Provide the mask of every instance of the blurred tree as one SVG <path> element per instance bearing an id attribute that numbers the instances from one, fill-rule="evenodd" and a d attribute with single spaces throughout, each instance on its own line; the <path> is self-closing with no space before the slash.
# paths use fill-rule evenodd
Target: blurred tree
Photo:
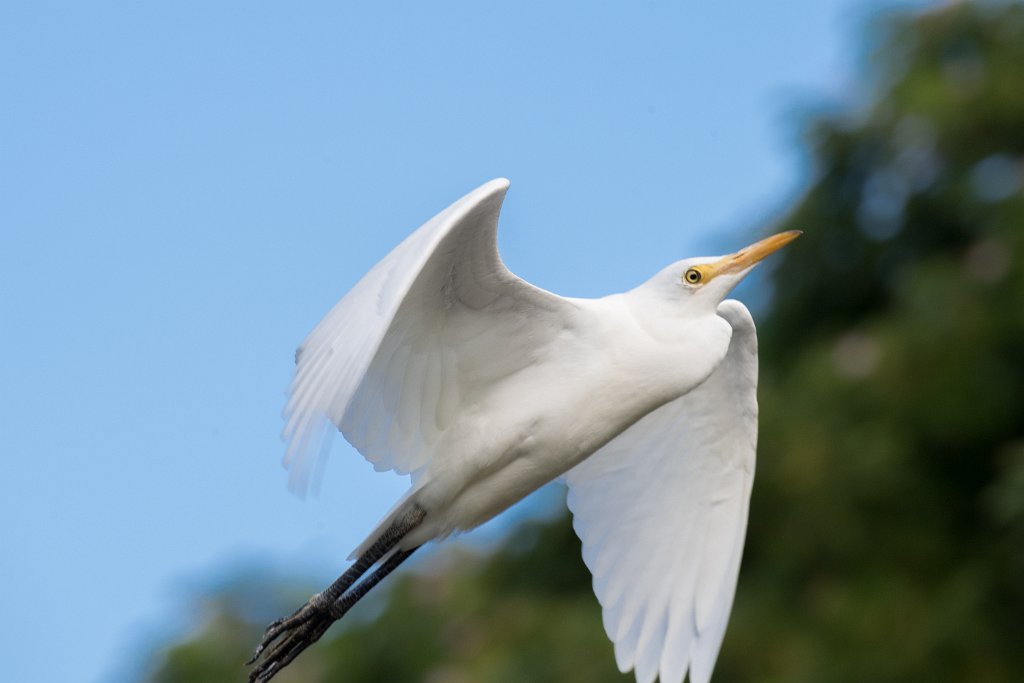
<path id="1" fill-rule="evenodd" d="M 851 116 L 818 119 L 809 130 L 816 180 L 782 226 L 807 232 L 776 261 L 774 303 L 762 326 L 762 437 L 745 570 L 718 680 L 853 681 L 1024 681 L 1024 487 L 1024 191 L 1024 8 L 1019 4 L 955 3 L 940 10 L 890 21 L 877 61 L 876 91 L 870 106 Z"/>
<path id="2" fill-rule="evenodd" d="M 807 682 L 914 681 L 1024 681 L 1024 256 L 1024 7 L 1016 3 L 955 3 L 929 13 L 892 17 L 877 28 L 886 36 L 875 56 L 871 103 L 853 113 L 820 117 L 809 126 L 808 143 L 816 172 L 808 191 L 778 228 L 807 232 L 781 258 L 771 276 L 775 299 L 762 320 L 762 437 L 747 549 L 735 609 L 714 680 Z M 279 676 L 287 681 L 428 681 L 432 683 L 551 681 L 629 681 L 617 672 L 577 542 L 564 515 L 551 522 L 527 524 L 491 555 L 464 554 L 444 570 L 403 574 Z M 159 654 L 150 679 L 163 683 L 244 680 L 243 661 L 266 615 L 246 615 L 242 599 L 217 600 L 202 633 Z"/>

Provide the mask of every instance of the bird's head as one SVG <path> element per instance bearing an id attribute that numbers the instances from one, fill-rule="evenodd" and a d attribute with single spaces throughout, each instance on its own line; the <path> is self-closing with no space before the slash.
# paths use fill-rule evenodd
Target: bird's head
<path id="1" fill-rule="evenodd" d="M 800 236 L 802 232 L 793 230 L 780 233 L 766 238 L 728 255 L 716 257 L 701 257 L 686 259 L 675 263 L 663 270 L 651 281 L 660 291 L 677 301 L 681 295 L 689 307 L 696 307 L 713 312 L 719 304 L 729 293 L 760 261 Z"/>

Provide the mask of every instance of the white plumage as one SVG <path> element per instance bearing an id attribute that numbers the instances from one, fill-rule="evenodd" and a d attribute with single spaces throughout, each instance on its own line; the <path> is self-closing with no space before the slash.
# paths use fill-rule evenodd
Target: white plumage
<path id="1" fill-rule="evenodd" d="M 692 683 L 708 681 L 723 637 L 735 589 L 744 538 L 754 468 L 757 428 L 757 347 L 753 322 L 742 303 L 726 300 L 717 310 L 734 328 L 728 353 L 704 384 L 653 411 L 568 473 L 568 505 L 574 516 L 574 526 L 583 544 L 583 558 L 594 577 L 594 590 L 602 606 L 605 629 L 615 644 L 616 663 L 623 672 L 634 668 L 638 683 L 650 683 L 659 672 L 664 683 L 682 681 L 688 665 Z"/>
<path id="2" fill-rule="evenodd" d="M 286 410 L 287 464 L 293 489 L 305 491 L 324 456 L 335 427 L 378 469 L 412 474 L 413 486 L 352 556 L 362 555 L 411 510 L 422 516 L 395 546 L 398 552 L 477 526 L 547 482 L 564 475 L 569 488 L 568 501 L 620 670 L 634 669 L 638 683 L 681 683 L 688 669 L 693 683 L 709 681 L 731 607 L 743 545 L 754 466 L 757 428 L 757 348 L 753 320 L 740 302 L 722 300 L 759 260 L 793 239 L 797 233 L 782 233 L 726 257 L 689 259 L 672 264 L 630 292 L 597 299 L 565 299 L 533 286 L 507 271 L 497 252 L 495 229 L 508 182 L 499 178 L 476 189 L 418 229 L 368 272 L 309 335 L 297 353 L 297 369 Z"/>

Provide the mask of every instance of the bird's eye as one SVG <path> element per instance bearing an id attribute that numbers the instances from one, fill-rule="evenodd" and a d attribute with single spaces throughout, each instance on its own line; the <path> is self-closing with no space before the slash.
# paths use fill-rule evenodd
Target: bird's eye
<path id="1" fill-rule="evenodd" d="M 694 268 L 690 268 L 684 273 L 683 277 L 684 281 L 690 284 L 697 284 L 702 281 L 703 277 L 702 273 L 698 270 Z"/>

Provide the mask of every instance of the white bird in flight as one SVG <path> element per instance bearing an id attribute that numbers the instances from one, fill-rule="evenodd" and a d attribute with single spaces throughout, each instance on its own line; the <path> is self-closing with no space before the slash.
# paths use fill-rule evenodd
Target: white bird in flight
<path id="1" fill-rule="evenodd" d="M 376 468 L 411 475 L 412 486 L 349 558 L 356 560 L 340 578 L 292 615 L 269 626 L 250 663 L 267 653 L 250 673 L 250 681 L 265 683 L 319 637 L 368 591 L 424 543 L 475 528 L 550 481 L 562 476 L 568 487 L 568 503 L 620 671 L 634 670 L 638 683 L 681 683 L 689 670 L 691 683 L 708 682 L 723 638 L 737 582 L 754 471 L 757 429 L 757 340 L 749 310 L 725 296 L 760 260 L 798 237 L 799 231 L 779 233 L 727 256 L 679 260 L 631 291 L 595 299 L 563 298 L 527 283 L 507 270 L 497 251 L 496 224 L 509 181 L 498 178 L 474 190 L 419 228 L 375 266 L 334 307 L 300 346 L 286 410 L 287 465 L 292 489 L 304 490 L 324 459 L 330 434 L 337 428 Z"/>

